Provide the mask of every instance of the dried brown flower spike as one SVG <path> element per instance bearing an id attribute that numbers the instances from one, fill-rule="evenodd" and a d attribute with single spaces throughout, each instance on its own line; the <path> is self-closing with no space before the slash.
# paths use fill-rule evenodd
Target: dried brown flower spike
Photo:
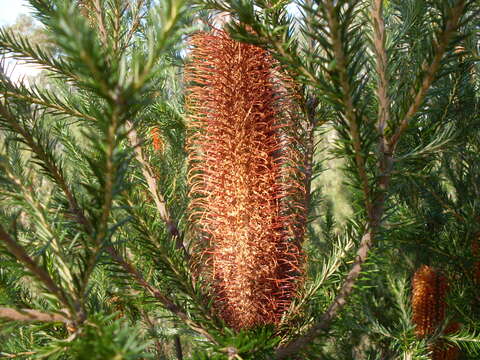
<path id="1" fill-rule="evenodd" d="M 294 101 L 288 97 L 285 82 L 281 81 L 273 60 L 265 50 L 255 46 L 234 41 L 225 32 L 217 30 L 211 33 L 198 33 L 191 38 L 191 63 L 186 70 L 186 80 L 189 84 L 188 104 L 190 113 L 188 146 L 190 166 L 189 181 L 191 192 L 191 219 L 198 233 L 206 242 L 202 258 L 209 264 L 203 267 L 213 285 L 216 311 L 233 328 L 240 329 L 262 324 L 277 323 L 289 305 L 296 290 L 302 262 L 300 243 L 303 236 L 304 190 L 297 170 L 298 154 L 294 149 L 294 139 L 289 134 Z"/>

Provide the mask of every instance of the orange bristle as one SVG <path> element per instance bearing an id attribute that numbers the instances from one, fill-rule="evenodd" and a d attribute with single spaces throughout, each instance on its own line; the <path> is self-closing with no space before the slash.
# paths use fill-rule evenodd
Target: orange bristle
<path id="1" fill-rule="evenodd" d="M 257 325 L 278 323 L 294 297 L 302 271 L 302 257 L 300 244 L 303 237 L 305 192 L 297 166 L 300 157 L 294 146 L 296 140 L 288 133 L 292 125 L 291 116 L 295 112 L 294 101 L 288 95 L 288 84 L 284 82 L 271 56 L 261 48 L 232 40 L 224 31 L 217 30 L 210 33 L 198 33 L 191 38 L 191 63 L 186 69 L 186 80 L 189 85 L 187 100 L 190 112 L 188 149 L 190 165 L 189 180 L 191 200 L 190 217 L 198 233 L 206 241 L 201 261 L 207 262 L 208 277 L 212 282 L 217 313 L 234 329 L 250 328 Z"/>

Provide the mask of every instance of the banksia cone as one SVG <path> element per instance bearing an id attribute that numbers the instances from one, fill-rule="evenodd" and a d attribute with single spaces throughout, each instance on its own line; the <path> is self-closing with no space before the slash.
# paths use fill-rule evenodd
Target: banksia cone
<path id="1" fill-rule="evenodd" d="M 413 278 L 413 292 L 412 296 L 413 322 L 416 326 L 416 335 L 422 338 L 433 334 L 437 328 L 445 318 L 445 313 L 446 307 L 445 298 L 448 285 L 445 277 L 433 268 L 424 264 L 416 272 Z"/>
<path id="2" fill-rule="evenodd" d="M 416 327 L 415 332 L 418 337 L 422 338 L 433 335 L 437 329 L 445 319 L 446 307 L 446 303 L 445 299 L 448 286 L 446 277 L 430 266 L 422 265 L 416 272 L 413 278 L 412 305 L 413 311 L 413 322 Z M 431 360 L 453 360 L 457 358 L 459 354 L 459 349 L 455 346 L 441 340 L 434 343 L 431 347 L 432 353 Z M 444 334 L 449 334 L 458 331 L 460 325 L 455 322 L 450 324 L 444 329 Z"/>
<path id="3" fill-rule="evenodd" d="M 265 50 L 255 46 L 234 41 L 223 31 L 217 30 L 211 33 L 198 33 L 191 38 L 191 62 L 186 71 L 186 81 L 190 84 L 187 99 L 190 113 L 188 146 L 190 166 L 189 183 L 191 191 L 190 217 L 198 234 L 205 241 L 201 261 L 207 261 L 200 271 L 212 282 L 217 313 L 234 329 L 250 328 L 257 325 L 278 323 L 295 293 L 301 273 L 302 256 L 299 243 L 303 237 L 305 191 L 297 170 L 300 157 L 295 150 L 296 143 L 291 133 L 294 124 L 291 120 L 295 110 L 293 98 L 288 95 L 288 81 L 282 80 L 274 61 Z"/>

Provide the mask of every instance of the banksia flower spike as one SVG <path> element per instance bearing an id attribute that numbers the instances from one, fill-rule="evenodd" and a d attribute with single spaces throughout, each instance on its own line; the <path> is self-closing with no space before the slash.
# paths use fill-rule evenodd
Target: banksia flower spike
<path id="1" fill-rule="evenodd" d="M 412 296 L 413 322 L 416 326 L 416 335 L 421 338 L 431 335 L 434 333 L 438 326 L 444 320 L 446 307 L 445 298 L 448 285 L 445 277 L 433 268 L 424 264 L 416 272 L 413 278 L 413 292 Z"/>
<path id="2" fill-rule="evenodd" d="M 205 241 L 201 260 L 208 263 L 201 270 L 211 282 L 214 293 L 216 312 L 234 329 L 250 328 L 257 325 L 278 323 L 295 294 L 302 271 L 302 258 L 300 244 L 303 237 L 305 192 L 297 166 L 300 158 L 291 130 L 294 125 L 295 101 L 288 93 L 289 84 L 280 75 L 274 61 L 266 51 L 258 47 L 234 41 L 224 31 L 216 30 L 211 33 L 198 33 L 191 38 L 191 62 L 186 71 L 186 80 L 189 84 L 188 104 L 190 113 L 188 146 L 190 166 L 189 183 L 191 191 L 190 218 L 198 235 Z"/>
<path id="3" fill-rule="evenodd" d="M 424 338 L 433 335 L 437 329 L 445 319 L 446 311 L 446 295 L 448 288 L 447 278 L 435 269 L 426 265 L 422 265 L 415 273 L 413 279 L 412 299 L 413 317 L 413 321 L 417 337 Z M 434 343 L 431 347 L 432 353 L 431 360 L 452 360 L 456 359 L 460 349 L 441 340 Z M 445 329 L 444 334 L 449 334 L 457 331 L 459 328 L 459 323 L 450 323 Z"/>

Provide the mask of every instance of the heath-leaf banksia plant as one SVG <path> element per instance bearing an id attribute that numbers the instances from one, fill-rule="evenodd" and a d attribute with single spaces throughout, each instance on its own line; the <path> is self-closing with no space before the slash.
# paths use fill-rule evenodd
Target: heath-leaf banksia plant
<path id="1" fill-rule="evenodd" d="M 203 247 L 200 270 L 211 281 L 216 311 L 234 329 L 250 328 L 257 325 L 278 323 L 294 297 L 302 271 L 302 253 L 300 248 L 305 220 L 304 200 L 305 194 L 299 169 L 300 157 L 294 133 L 296 108 L 294 98 L 289 90 L 290 85 L 282 76 L 275 62 L 265 50 L 255 46 L 234 41 L 224 31 L 216 30 L 212 33 L 196 33 L 191 40 L 190 64 L 185 71 L 188 84 L 189 125 L 190 135 L 188 145 L 190 165 L 189 180 L 191 192 L 190 216 L 198 237 L 202 239 Z"/>

